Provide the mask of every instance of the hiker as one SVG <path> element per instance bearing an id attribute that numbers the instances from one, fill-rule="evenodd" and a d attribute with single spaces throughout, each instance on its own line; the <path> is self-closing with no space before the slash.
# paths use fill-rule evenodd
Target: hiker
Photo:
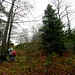
<path id="1" fill-rule="evenodd" d="M 13 61 L 15 61 L 16 51 L 12 49 L 14 48 L 9 48 L 8 50 L 9 54 L 9 59 Z"/>

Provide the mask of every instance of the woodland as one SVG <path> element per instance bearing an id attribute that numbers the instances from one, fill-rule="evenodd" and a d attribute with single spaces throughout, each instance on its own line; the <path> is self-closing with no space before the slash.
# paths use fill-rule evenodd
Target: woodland
<path id="1" fill-rule="evenodd" d="M 32 34 L 33 35 L 29 37 L 29 33 L 28 29 L 22 28 L 21 25 L 19 24 L 26 22 L 35 22 L 35 25 L 38 20 L 31 20 L 25 21 L 25 19 L 28 15 L 28 13 L 32 14 L 31 10 L 33 10 L 35 6 L 29 1 L 27 0 L 21 1 L 23 0 L 9 0 L 11 1 L 4 0 L 0 0 L 0 75 L 75 75 L 75 29 L 71 27 L 74 15 L 75 15 L 75 10 L 71 8 L 71 2 L 69 5 L 68 2 L 64 3 L 64 0 L 53 0 L 49 1 L 49 3 L 46 8 L 45 7 L 44 13 L 42 16 L 42 23 L 40 26 L 39 22 L 37 25 L 40 27 L 33 26 L 31 30 Z M 9 60 L 8 53 L 8 49 L 12 47 L 17 53 L 15 61 L 13 61 Z M 12 39 L 16 40 L 18 44 L 16 45 L 11 41 Z M 8 3 L 10 6 L 10 8 L 7 8 L 4 3 Z M 18 27 L 23 29 L 22 30 L 18 30 Z M 8 9 L 9 9 L 9 11 L 5 10 Z M 31 1 L 35 2 L 34 0 Z M 6 20 L 4 19 L 5 17 L 6 19 Z"/>

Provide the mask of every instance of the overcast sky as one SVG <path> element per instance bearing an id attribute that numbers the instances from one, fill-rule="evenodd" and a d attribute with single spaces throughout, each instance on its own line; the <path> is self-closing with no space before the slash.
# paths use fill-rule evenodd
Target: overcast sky
<path id="1" fill-rule="evenodd" d="M 27 19 L 30 20 L 35 20 L 33 19 L 37 20 L 41 20 L 42 16 L 44 12 L 44 11 L 49 3 L 50 3 L 50 0 L 34 0 L 35 1 L 34 8 L 33 7 L 33 12 L 31 13 L 33 13 L 31 18 Z M 71 3 L 73 9 L 74 7 L 75 9 L 75 0 L 63 0 L 65 4 L 66 2 L 67 4 Z M 72 23 L 71 28 L 74 28 L 74 21 L 72 21 L 71 25 Z M 42 22 L 39 21 L 35 24 L 40 23 Z M 30 23 L 34 25 L 35 23 L 34 22 Z M 32 0 L 30 0 L 32 1 L 34 1 Z M 28 27 L 28 26 L 27 25 L 27 27 Z M 31 27 L 31 26 L 30 25 L 30 27 Z"/>
<path id="2" fill-rule="evenodd" d="M 31 12 L 32 13 L 32 15 L 28 15 L 29 18 L 26 18 L 24 19 L 26 21 L 29 20 L 30 21 L 30 20 L 41 20 L 42 16 L 43 16 L 44 10 L 46 9 L 47 6 L 50 3 L 51 0 L 27 0 L 27 1 L 30 1 L 30 2 L 33 5 L 33 8 Z M 31 28 L 31 25 L 34 25 L 38 23 L 41 23 L 41 21 L 33 22 L 30 23 L 30 22 L 28 23 L 26 22 L 25 25 L 23 25 L 25 28 L 28 28 L 28 27 Z M 64 3 L 71 3 L 72 6 L 75 8 L 75 0 L 63 0 L 64 1 Z M 9 8 L 8 4 L 6 5 L 7 8 Z M 72 27 L 74 27 L 74 24 L 72 24 L 73 26 Z M 9 10 L 7 9 L 7 10 Z M 7 0 L 8 1 L 8 0 Z M 10 1 L 10 0 L 9 1 Z M 9 4 L 10 5 L 10 4 Z M 74 22 L 73 22 L 74 23 Z"/>
<path id="3" fill-rule="evenodd" d="M 32 14 L 33 15 L 29 15 L 29 18 L 25 18 L 24 21 L 29 20 L 29 21 L 32 20 L 37 20 L 37 22 L 31 22 L 27 23 L 27 22 L 22 26 L 22 24 L 20 25 L 24 28 L 28 28 L 28 29 L 32 27 L 33 26 L 40 26 L 40 25 L 42 22 L 41 21 L 44 11 L 49 3 L 50 3 L 50 0 L 27 0 L 31 2 L 30 3 L 34 4 L 33 5 L 33 10 L 31 10 Z M 72 4 L 75 9 L 75 0 L 68 0 L 64 0 L 65 4 L 66 2 L 67 1 L 67 3 L 72 3 Z M 75 27 L 74 23 L 75 25 L 75 20 L 73 21 L 72 21 L 71 25 L 72 23 L 71 27 L 74 28 Z M 8 4 L 7 5 L 9 8 Z M 75 17 L 74 14 L 73 16 Z M 8 1 L 9 0 L 7 0 L 7 1 Z"/>

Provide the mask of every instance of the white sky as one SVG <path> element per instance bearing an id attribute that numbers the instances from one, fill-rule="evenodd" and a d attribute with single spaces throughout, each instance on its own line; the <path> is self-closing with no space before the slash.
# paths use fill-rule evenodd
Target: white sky
<path id="1" fill-rule="evenodd" d="M 37 20 L 41 20 L 43 14 L 45 9 L 46 9 L 47 5 L 51 2 L 48 2 L 51 0 L 34 0 L 35 2 L 35 4 L 33 10 L 33 14 L 32 12 L 33 16 L 27 20 L 34 20 L 34 19 Z M 71 3 L 72 7 L 74 7 L 75 9 L 75 3 L 74 5 L 75 1 L 75 0 L 69 0 L 64 0 L 65 4 L 66 2 L 67 1 L 67 5 L 69 3 Z M 74 21 L 72 21 L 71 25 L 72 23 L 71 28 L 74 28 L 75 26 L 74 25 Z M 24 25 L 28 28 L 28 27 L 32 27 L 30 26 Z M 34 25 L 35 23 L 34 22 L 30 23 Z M 40 21 L 39 21 L 35 24 L 40 23 Z M 32 1 L 33 0 L 31 0 L 31 1 Z M 74 14 L 74 16 L 75 16 L 75 15 Z M 36 18 L 37 19 L 35 19 L 35 18 Z"/>
<path id="2" fill-rule="evenodd" d="M 31 16 L 30 14 L 28 20 L 40 20 L 40 21 L 35 22 L 37 23 L 33 22 L 29 23 L 28 22 L 29 26 L 26 25 L 26 28 L 30 26 L 31 28 L 30 24 L 32 24 L 32 26 L 33 26 L 38 23 L 40 23 L 40 22 L 42 18 L 42 16 L 44 12 L 45 8 L 46 10 L 47 4 L 50 2 L 47 0 L 35 0 L 35 3 L 33 8 L 31 12 L 32 14 Z M 31 1 L 32 1 L 33 0 L 31 0 Z"/>
<path id="3" fill-rule="evenodd" d="M 28 0 L 29 1 L 33 3 L 34 5 L 33 4 L 34 7 L 32 11 L 31 10 L 32 14 L 33 15 L 29 15 L 29 18 L 25 18 L 24 20 L 30 20 L 28 21 L 33 20 L 41 20 L 43 14 L 45 9 L 46 9 L 47 5 L 51 2 L 48 2 L 51 0 Z M 31 27 L 37 25 L 35 26 L 40 26 L 38 24 L 42 22 L 40 21 L 36 21 L 38 22 L 25 23 L 25 25 L 20 25 L 24 28 L 26 28 L 30 29 Z M 71 1 L 72 2 L 74 9 L 75 7 L 75 0 L 63 0 L 69 2 Z M 71 27 L 74 28 L 75 27 L 74 23 L 75 25 L 75 21 L 74 21 L 70 24 L 72 24 Z M 34 3 L 33 1 L 34 1 L 36 2 Z M 9 0 L 7 0 L 7 1 L 8 1 Z"/>
<path id="4" fill-rule="evenodd" d="M 51 0 L 27 0 L 30 1 L 30 3 L 32 3 L 34 7 L 33 10 L 31 11 L 32 12 L 32 15 L 29 15 L 29 18 L 26 18 L 23 20 L 28 21 L 29 20 L 30 21 L 30 20 L 41 20 L 43 13 L 44 13 L 44 11 L 49 3 L 50 3 Z M 42 23 L 40 21 L 37 21 L 37 22 L 25 23 L 25 25 L 22 26 L 26 28 L 31 28 L 31 25 L 33 26 L 34 25 L 36 24 L 37 25 L 37 23 Z M 73 4 L 73 7 L 75 8 L 74 2 L 75 3 L 75 0 L 62 0 L 65 1 L 66 4 L 66 1 L 67 1 L 68 4 L 70 2 Z M 9 7 L 8 4 L 6 6 Z M 74 25 L 72 27 L 74 27 Z M 8 1 L 8 0 L 7 0 Z M 10 0 L 9 1 L 10 1 Z M 73 23 L 74 23 L 74 22 Z"/>

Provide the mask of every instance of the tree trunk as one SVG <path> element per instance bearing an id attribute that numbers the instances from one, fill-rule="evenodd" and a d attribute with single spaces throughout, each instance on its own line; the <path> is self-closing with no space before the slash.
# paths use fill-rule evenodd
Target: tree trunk
<path id="1" fill-rule="evenodd" d="M 10 22 L 11 18 L 11 17 L 13 10 L 15 0 L 13 0 L 12 3 L 9 13 L 8 18 L 5 29 L 4 34 L 2 38 L 2 42 L 1 51 L 1 55 L 5 55 L 6 50 L 6 46 L 7 36 L 9 25 L 11 21 Z"/>
<path id="2" fill-rule="evenodd" d="M 71 30 L 69 17 L 67 7 L 66 8 L 66 13 L 68 24 L 68 31 L 69 37 L 71 40 Z"/>
<path id="3" fill-rule="evenodd" d="M 9 48 L 10 42 L 11 32 L 12 28 L 13 24 L 12 26 L 14 17 L 12 15 L 11 17 L 11 21 L 9 31 L 7 44 L 7 51 Z"/>

